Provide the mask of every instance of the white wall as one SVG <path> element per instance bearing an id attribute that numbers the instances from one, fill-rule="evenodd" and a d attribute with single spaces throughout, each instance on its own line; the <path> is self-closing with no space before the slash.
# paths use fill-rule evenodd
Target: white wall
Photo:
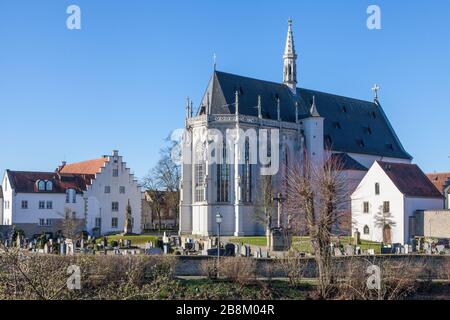
<path id="1" fill-rule="evenodd" d="M 357 228 L 361 235 L 361 239 L 379 242 L 383 242 L 383 231 L 381 226 L 377 226 L 376 221 L 377 214 L 382 208 L 380 209 L 384 201 L 390 201 L 390 210 L 392 215 L 392 219 L 396 224 L 392 228 L 392 233 L 391 238 L 393 243 L 404 243 L 404 221 L 403 217 L 404 208 L 403 195 L 385 173 L 378 163 L 374 163 L 351 197 L 352 201 L 352 235 Z M 363 213 L 363 202 L 369 202 L 369 213 Z M 380 195 L 375 194 L 375 183 L 380 183 Z M 363 233 L 365 224 L 369 227 L 370 232 L 367 236 Z"/>
<path id="2" fill-rule="evenodd" d="M 2 224 L 7 225 L 11 225 L 12 223 L 13 198 L 13 191 L 11 188 L 9 180 L 7 175 L 5 171 L 5 174 L 2 181 L 3 195 L 3 219 Z M 7 203 L 9 207 L 8 209 L 7 207 Z"/>
<path id="3" fill-rule="evenodd" d="M 0 225 L 4 224 L 3 223 L 3 208 L 4 206 L 3 201 L 3 197 L 4 196 L 0 197 Z"/>
<path id="4" fill-rule="evenodd" d="M 414 216 L 414 213 L 418 210 L 439 210 L 444 208 L 444 204 L 443 199 L 421 198 L 415 198 L 405 197 L 404 228 L 404 243 L 409 243 L 411 236 L 409 230 L 409 217 Z"/>
<path id="5" fill-rule="evenodd" d="M 102 169 L 100 173 L 96 174 L 95 179 L 84 195 L 87 199 L 87 228 L 90 233 L 95 226 L 95 218 L 101 218 L 101 233 L 119 233 L 123 232 L 124 228 L 126 207 L 129 199 L 132 211 L 132 216 L 134 221 L 133 228 L 133 233 L 141 233 L 141 225 L 142 201 L 141 203 L 142 194 L 137 182 L 134 180 L 134 176 L 130 173 L 130 169 L 126 167 L 126 163 L 122 161 L 122 157 L 117 154 L 108 158 L 108 161 Z M 112 212 L 112 202 L 119 202 L 119 208 L 117 212 Z M 118 218 L 118 224 L 117 228 L 112 228 L 112 217 Z M 121 194 L 119 191 L 120 186 L 125 186 L 125 193 Z M 118 177 L 113 177 L 113 169 L 118 169 Z M 110 186 L 110 193 L 105 193 L 105 186 Z"/>
<path id="6" fill-rule="evenodd" d="M 39 224 L 39 219 L 64 219 L 65 215 L 65 209 L 67 208 L 76 213 L 77 218 L 84 218 L 84 204 L 82 196 L 83 195 L 77 194 L 76 199 L 76 203 L 66 203 L 66 195 L 58 193 L 18 193 L 13 198 L 14 213 L 12 217 L 12 224 L 25 223 L 34 223 Z M 22 209 L 22 201 L 28 201 L 28 209 Z M 39 201 L 45 201 L 45 209 L 39 209 Z M 52 209 L 47 209 L 46 206 L 48 201 L 52 201 Z"/>

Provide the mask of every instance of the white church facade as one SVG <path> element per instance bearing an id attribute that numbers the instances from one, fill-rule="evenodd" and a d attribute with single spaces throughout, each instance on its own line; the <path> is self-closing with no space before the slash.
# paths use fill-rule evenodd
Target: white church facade
<path id="1" fill-rule="evenodd" d="M 113 155 L 106 155 L 98 159 L 74 163 L 63 163 L 53 172 L 38 172 L 6 170 L 2 181 L 3 201 L 3 214 L 1 224 L 6 225 L 13 225 L 17 228 L 23 230 L 28 237 L 44 232 L 54 234 L 61 230 L 61 223 L 68 213 L 81 222 L 80 228 L 91 234 L 100 234 L 119 233 L 124 232 L 126 206 L 130 203 L 132 215 L 132 233 L 141 233 L 141 189 L 130 170 L 117 151 L 113 151 Z"/>
<path id="2" fill-rule="evenodd" d="M 261 164 L 249 162 L 249 145 L 245 142 L 245 150 L 240 153 L 237 147 L 224 150 L 221 156 L 241 160 L 230 164 L 210 163 L 203 155 L 209 152 L 210 142 L 204 139 L 205 130 L 218 130 L 225 138 L 227 129 L 254 130 L 259 141 L 264 130 L 277 130 L 279 138 L 276 150 L 272 150 L 269 142 L 270 154 L 278 156 L 279 170 L 270 178 L 275 191 L 283 193 L 281 178 L 283 168 L 307 155 L 309 159 L 323 160 L 326 150 L 337 156 L 342 157 L 349 166 L 345 168 L 352 189 L 356 187 L 376 159 L 400 163 L 410 163 L 412 158 L 404 149 L 388 120 L 377 97 L 373 102 L 359 100 L 297 87 L 297 54 L 295 48 L 291 21 L 290 20 L 283 60 L 283 83 L 260 80 L 214 70 L 198 110 L 194 114 L 192 103 L 188 101 L 186 108 L 185 142 L 182 153 L 183 159 L 180 204 L 180 234 L 188 234 L 196 236 L 211 236 L 217 233 L 216 214 L 222 215 L 221 234 L 231 236 L 263 235 L 266 229 L 255 216 L 256 205 L 261 195 Z"/>

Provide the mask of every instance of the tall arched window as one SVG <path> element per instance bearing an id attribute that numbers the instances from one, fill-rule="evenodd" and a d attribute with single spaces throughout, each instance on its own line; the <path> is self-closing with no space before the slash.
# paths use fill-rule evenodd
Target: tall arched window
<path id="1" fill-rule="evenodd" d="M 227 161 L 227 156 L 226 143 L 223 143 L 222 153 L 219 158 L 220 163 L 217 164 L 217 202 L 229 202 L 229 191 L 230 171 L 230 167 Z"/>
<path id="2" fill-rule="evenodd" d="M 194 196 L 195 202 L 201 202 L 205 201 L 205 177 L 206 171 L 205 173 L 204 150 L 203 145 L 200 141 L 196 147 L 194 158 L 194 168 L 195 188 L 194 192 L 195 192 Z"/>
<path id="3" fill-rule="evenodd" d="M 283 170 L 283 176 L 282 178 L 284 190 L 283 189 L 283 192 L 287 198 L 288 193 L 289 183 L 288 179 L 287 179 L 289 171 L 289 150 L 287 146 L 287 144 L 284 148 Z"/>
<path id="4" fill-rule="evenodd" d="M 252 166 L 250 162 L 250 146 L 248 138 L 247 138 L 245 142 L 244 161 L 244 163 L 242 169 L 241 189 L 241 193 L 242 197 L 241 198 L 243 202 L 251 202 L 252 200 Z"/>

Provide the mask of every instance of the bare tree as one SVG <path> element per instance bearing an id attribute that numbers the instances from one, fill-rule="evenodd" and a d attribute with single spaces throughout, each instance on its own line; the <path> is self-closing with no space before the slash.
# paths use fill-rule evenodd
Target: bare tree
<path id="1" fill-rule="evenodd" d="M 345 179 L 342 173 L 342 164 L 335 158 L 331 157 L 322 163 L 311 162 L 305 155 L 304 160 L 293 163 L 288 169 L 287 182 L 286 208 L 290 216 L 290 226 L 293 231 L 300 232 L 305 226 L 309 234 L 318 271 L 319 281 L 319 293 L 322 298 L 329 298 L 334 286 L 334 278 L 332 270 L 332 262 L 331 243 L 332 231 L 338 229 L 345 213 L 345 203 L 349 200 Z"/>
<path id="2" fill-rule="evenodd" d="M 274 209 L 273 202 L 273 193 L 272 176 L 261 176 L 260 190 L 259 195 L 255 203 L 254 218 L 258 224 L 259 223 L 264 226 L 266 231 L 267 245 L 269 248 L 270 244 L 270 232 L 272 228 L 273 214 Z"/>
<path id="3" fill-rule="evenodd" d="M 168 213 L 172 213 L 175 218 L 175 224 L 177 224 L 177 219 L 179 211 L 180 191 L 181 168 L 173 159 L 173 154 L 177 152 L 177 145 L 174 141 L 169 146 L 161 149 L 160 152 L 160 158 L 158 162 L 143 179 L 141 184 L 148 190 L 156 190 L 163 191 L 167 194 L 164 198 L 164 206 L 169 210 Z M 162 207 L 158 205 L 158 210 Z"/>
<path id="4" fill-rule="evenodd" d="M 154 189 L 150 189 L 149 191 L 148 189 L 146 196 L 149 203 L 152 211 L 152 216 L 155 212 L 158 218 L 158 230 L 161 231 L 162 219 L 162 214 L 165 208 L 165 203 L 164 196 L 163 192 Z"/>
<path id="5" fill-rule="evenodd" d="M 390 211 L 390 208 L 386 207 L 383 205 L 378 208 L 378 210 L 374 217 L 375 222 L 375 226 L 381 229 L 383 236 L 383 243 L 390 243 L 391 234 L 390 233 L 392 228 L 396 226 L 396 223 L 392 214 Z"/>
<path id="6" fill-rule="evenodd" d="M 80 224 L 75 215 L 73 211 L 69 208 L 65 207 L 64 209 L 64 213 L 62 223 L 62 232 L 64 237 L 70 239 L 74 239 L 78 230 L 79 224 Z"/>

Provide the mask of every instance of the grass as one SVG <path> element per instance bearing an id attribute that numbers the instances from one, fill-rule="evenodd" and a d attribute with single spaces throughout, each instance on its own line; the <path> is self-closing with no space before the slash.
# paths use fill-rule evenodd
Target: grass
<path id="1" fill-rule="evenodd" d="M 119 241 L 119 239 L 125 240 L 129 240 L 131 241 L 131 245 L 142 245 L 150 241 L 154 243 L 154 245 L 158 238 L 159 237 L 152 235 L 127 235 L 125 236 L 121 235 L 111 235 L 106 237 L 108 242 L 115 241 Z M 98 242 L 102 241 L 102 237 L 96 240 Z"/>
<path id="2" fill-rule="evenodd" d="M 266 236 L 256 236 L 254 237 L 234 237 L 230 238 L 230 242 L 237 243 L 243 243 L 248 245 L 261 246 L 267 246 Z M 302 237 L 294 236 L 293 239 L 293 247 L 300 251 L 312 253 L 311 241 L 310 243 L 309 237 Z M 381 253 L 381 247 L 380 243 L 365 240 L 361 240 L 361 244 L 359 246 L 361 250 L 365 251 L 369 249 L 374 249 L 376 255 Z M 348 244 L 352 242 L 352 238 L 349 236 L 340 237 L 340 242 L 344 245 Z M 333 242 L 335 243 L 337 239 L 334 237 Z"/>

